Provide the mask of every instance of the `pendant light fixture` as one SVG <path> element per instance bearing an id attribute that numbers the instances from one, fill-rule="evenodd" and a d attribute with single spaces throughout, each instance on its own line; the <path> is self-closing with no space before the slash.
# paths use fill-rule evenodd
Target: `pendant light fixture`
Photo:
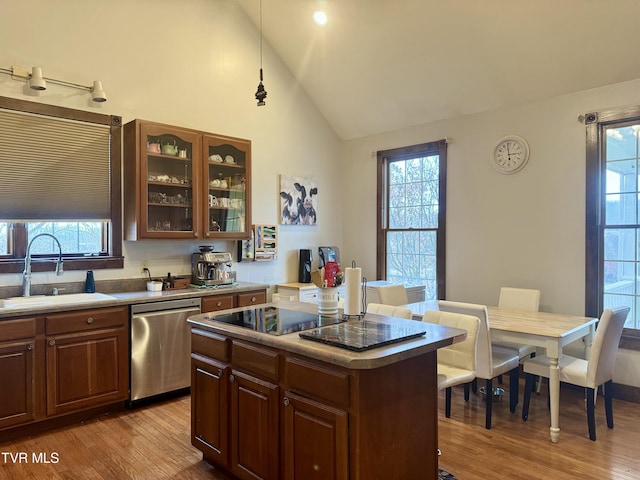
<path id="1" fill-rule="evenodd" d="M 258 106 L 265 106 L 265 98 L 267 97 L 267 93 L 263 85 L 263 71 L 262 67 L 263 49 L 262 21 L 262 0 L 260 0 L 260 56 L 260 80 L 255 96 Z"/>

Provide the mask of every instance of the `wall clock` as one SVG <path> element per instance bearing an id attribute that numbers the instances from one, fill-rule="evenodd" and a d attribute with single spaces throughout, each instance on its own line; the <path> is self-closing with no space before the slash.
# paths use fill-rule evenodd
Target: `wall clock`
<path id="1" fill-rule="evenodd" d="M 494 148 L 491 161 L 494 168 L 499 172 L 503 174 L 513 174 L 523 169 L 529 160 L 529 147 L 524 138 L 516 135 L 509 135 L 501 139 Z"/>

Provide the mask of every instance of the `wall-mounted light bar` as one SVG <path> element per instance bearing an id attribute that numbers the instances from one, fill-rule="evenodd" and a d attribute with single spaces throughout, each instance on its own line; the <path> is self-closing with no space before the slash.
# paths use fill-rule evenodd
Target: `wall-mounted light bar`
<path id="1" fill-rule="evenodd" d="M 15 80 L 20 80 L 27 81 L 31 89 L 41 91 L 47 89 L 47 82 L 57 85 L 84 90 L 91 93 L 93 102 L 105 102 L 107 99 L 107 95 L 102 86 L 102 82 L 97 80 L 93 82 L 93 86 L 88 86 L 51 78 L 43 76 L 41 67 L 32 67 L 31 72 L 26 68 L 13 65 L 11 69 L 0 68 L 0 72 L 9 75 Z"/>

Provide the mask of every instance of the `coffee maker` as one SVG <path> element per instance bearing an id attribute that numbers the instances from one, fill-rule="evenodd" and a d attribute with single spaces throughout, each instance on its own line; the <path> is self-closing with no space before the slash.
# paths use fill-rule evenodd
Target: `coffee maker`
<path id="1" fill-rule="evenodd" d="M 210 286 L 214 286 L 232 284 L 235 280 L 235 272 L 231 271 L 232 259 L 231 253 L 227 252 L 201 252 L 192 254 L 192 283 L 196 285 Z"/>

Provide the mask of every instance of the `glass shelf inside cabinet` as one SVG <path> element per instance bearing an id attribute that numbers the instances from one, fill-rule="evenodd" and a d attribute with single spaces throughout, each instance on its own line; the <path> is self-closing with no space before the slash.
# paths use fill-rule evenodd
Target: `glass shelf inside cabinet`
<path id="1" fill-rule="evenodd" d="M 192 143 L 185 141 L 173 134 L 153 136 L 147 136 L 147 225 L 148 231 L 165 232 L 188 232 L 193 230 L 193 176 Z"/>
<path id="2" fill-rule="evenodd" d="M 209 203 L 208 214 L 209 232 L 247 232 L 246 217 L 246 177 L 247 173 L 245 153 L 230 145 L 220 145 L 218 146 L 209 146 L 208 167 L 208 183 Z"/>

